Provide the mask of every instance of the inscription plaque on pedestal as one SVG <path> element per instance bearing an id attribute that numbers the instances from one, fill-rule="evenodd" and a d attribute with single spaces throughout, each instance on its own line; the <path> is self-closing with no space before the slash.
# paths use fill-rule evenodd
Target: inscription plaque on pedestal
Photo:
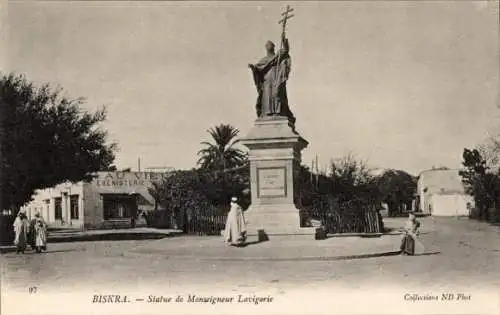
<path id="1" fill-rule="evenodd" d="M 273 167 L 271 168 L 258 168 L 257 171 L 258 196 L 262 198 L 263 197 L 287 197 L 286 186 L 286 167 Z"/>

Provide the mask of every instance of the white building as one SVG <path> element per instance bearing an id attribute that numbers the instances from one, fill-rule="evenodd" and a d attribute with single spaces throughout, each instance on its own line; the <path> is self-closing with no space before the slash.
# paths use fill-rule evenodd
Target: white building
<path id="1" fill-rule="evenodd" d="M 91 182 L 66 183 L 50 188 L 37 191 L 30 202 L 23 207 L 30 219 L 36 212 L 40 213 L 50 227 L 74 228 L 78 229 L 89 228 L 128 227 L 131 223 L 131 218 L 134 213 L 153 210 L 155 202 L 148 190 L 152 182 L 161 180 L 168 174 L 164 172 L 98 172 Z"/>
<path id="2" fill-rule="evenodd" d="M 158 172 L 162 173 L 166 173 L 171 172 L 175 170 L 173 167 L 161 166 L 157 166 L 155 167 L 147 167 L 143 170 L 146 172 L 153 172 L 158 173 Z"/>
<path id="3" fill-rule="evenodd" d="M 461 178 L 457 169 L 452 170 L 435 169 L 424 171 L 420 173 L 418 181 L 418 193 L 420 201 L 419 204 L 420 211 L 426 214 L 430 214 L 436 216 L 468 216 L 471 208 L 474 203 L 473 197 L 466 193 Z"/>

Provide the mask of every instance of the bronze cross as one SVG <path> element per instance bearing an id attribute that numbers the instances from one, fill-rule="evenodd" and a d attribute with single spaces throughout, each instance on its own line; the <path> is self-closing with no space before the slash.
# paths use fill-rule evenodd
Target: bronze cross
<path id="1" fill-rule="evenodd" d="M 282 24 L 282 36 L 285 32 L 285 31 L 287 20 L 294 16 L 294 14 L 289 14 L 295 10 L 288 5 L 285 11 L 281 14 L 284 17 L 277 23 Z"/>
<path id="2" fill-rule="evenodd" d="M 295 10 L 288 5 L 287 6 L 286 11 L 281 14 L 283 16 L 281 20 L 277 23 L 282 24 L 282 30 L 280 48 L 278 55 L 277 62 L 278 67 L 280 65 L 281 53 L 280 53 L 284 43 L 283 42 L 285 38 L 285 31 L 287 20 L 294 16 L 295 15 L 291 14 L 289 14 Z M 277 80 L 279 72 L 280 71 L 276 71 L 275 74 L 275 80 Z"/>

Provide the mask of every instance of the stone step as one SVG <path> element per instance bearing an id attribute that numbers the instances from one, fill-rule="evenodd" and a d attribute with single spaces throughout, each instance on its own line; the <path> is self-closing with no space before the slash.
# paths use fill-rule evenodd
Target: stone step
<path id="1" fill-rule="evenodd" d="M 256 228 L 250 226 L 247 229 L 247 237 L 256 237 L 260 241 L 275 239 L 285 240 L 310 239 L 322 239 L 326 238 L 326 234 L 322 228 L 314 227 L 303 228 L 293 227 L 274 227 Z"/>
<path id="2" fill-rule="evenodd" d="M 296 227 L 275 227 L 257 228 L 250 226 L 247 229 L 247 235 L 248 241 L 254 241 L 256 240 L 261 241 L 265 241 L 271 239 L 291 240 L 304 239 L 312 240 L 317 239 L 326 239 L 326 234 L 323 228 L 317 227 L 298 228 Z M 219 235 L 224 236 L 224 230 L 221 230 Z"/>

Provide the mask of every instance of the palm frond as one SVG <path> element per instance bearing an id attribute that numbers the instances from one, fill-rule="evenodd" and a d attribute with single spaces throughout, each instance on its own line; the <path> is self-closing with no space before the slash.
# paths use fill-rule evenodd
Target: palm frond
<path id="1" fill-rule="evenodd" d="M 206 147 L 197 152 L 200 157 L 197 164 L 206 169 L 219 169 L 219 170 L 240 165 L 243 163 L 246 158 L 245 154 L 242 150 L 231 147 L 239 141 L 234 139 L 239 134 L 239 130 L 228 124 L 221 124 L 219 125 L 208 129 L 207 132 L 212 136 L 213 143 L 205 141 L 200 143 Z"/>

